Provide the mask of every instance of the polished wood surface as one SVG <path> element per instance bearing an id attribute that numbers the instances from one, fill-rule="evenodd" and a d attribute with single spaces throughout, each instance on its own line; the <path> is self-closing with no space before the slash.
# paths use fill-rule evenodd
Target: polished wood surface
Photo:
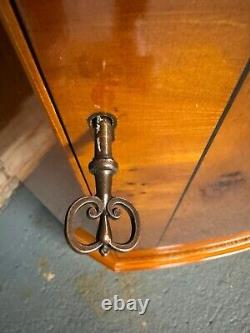
<path id="1" fill-rule="evenodd" d="M 166 268 L 203 261 L 229 255 L 235 253 L 245 251 L 250 249 L 250 232 L 243 232 L 235 235 L 228 235 L 224 238 L 212 239 L 205 241 L 195 242 L 191 244 L 180 244 L 178 245 L 161 247 L 153 249 L 147 249 L 137 250 L 128 254 L 116 261 L 113 270 L 120 272 L 125 271 L 148 269 L 155 269 Z"/>
<path id="2" fill-rule="evenodd" d="M 103 258 L 98 253 L 94 253 L 92 257 L 108 267 L 116 271 L 124 271 L 138 269 L 150 269 L 166 267 L 170 267 L 174 265 L 184 264 L 230 254 L 233 253 L 246 250 L 250 248 L 250 233 L 247 231 L 232 235 L 228 234 L 224 237 L 208 239 L 188 244 L 173 245 L 156 248 L 137 250 L 121 257 L 112 252 L 110 256 Z M 31 81 L 34 88 L 38 93 L 60 138 L 61 142 L 66 148 L 72 164 L 82 186 L 86 188 L 78 169 L 77 164 L 67 141 L 67 137 L 56 113 L 55 106 L 52 102 L 45 86 L 44 81 L 39 72 L 33 59 L 29 48 L 25 40 L 11 6 L 8 0 L 2 0 L 0 7 L 0 16 L 16 48 L 18 54 Z M 235 26 L 237 31 L 243 33 L 237 42 L 237 46 L 241 45 L 240 50 L 247 49 L 246 40 L 246 23 L 236 24 L 234 20 L 222 21 L 218 24 L 223 26 L 227 25 L 232 34 L 231 26 Z M 244 63 L 243 59 L 241 69 L 239 63 L 240 58 L 236 53 L 236 48 L 231 64 L 234 63 L 231 73 L 228 77 L 229 81 L 225 82 L 225 89 L 229 90 L 228 86 L 231 79 L 232 87 L 237 80 L 235 73 L 235 82 L 233 78 L 236 69 L 240 72 Z M 77 230 L 77 234 L 84 242 L 91 242 L 94 238 L 84 230 Z M 244 16 L 247 11 L 243 4 L 232 15 L 240 16 L 239 11 Z M 151 227 L 148 231 L 151 237 L 154 238 L 155 220 L 147 220 L 151 223 Z M 160 179 L 156 167 L 156 173 L 152 173 L 151 179 Z M 81 148 L 81 139 L 75 142 L 75 147 Z M 207 128 L 206 121 L 207 123 L 206 112 L 203 119 L 204 121 L 204 128 Z M 222 97 L 221 92 L 223 87 L 219 85 L 220 96 L 216 95 L 220 100 Z M 161 163 L 161 159 L 157 158 L 156 165 Z M 217 106 L 218 101 L 213 102 L 211 98 L 210 102 Z M 130 183 L 131 189 L 138 186 Z M 189 130 L 196 134 L 196 132 L 193 127 Z M 90 141 L 86 148 L 90 151 Z M 225 10 L 225 12 L 234 6 L 231 2 L 231 7 Z M 177 243 L 182 241 L 185 237 L 181 240 L 175 239 Z M 199 2 L 202 4 L 206 3 L 208 7 L 208 2 Z M 237 116 L 234 122 L 239 122 Z M 80 138 L 85 142 L 86 137 Z M 216 187 L 211 186 L 212 192 Z M 133 169 L 129 172 L 138 172 Z M 124 114 L 124 119 L 129 116 Z M 217 160 L 222 160 L 220 155 Z M 165 114 L 169 115 L 167 109 Z M 157 229 L 155 235 L 158 237 Z M 189 242 L 188 237 L 185 241 Z M 185 120 L 189 117 L 187 114 Z M 222 106 L 221 112 L 224 110 Z M 174 136 L 174 128 L 172 133 Z M 207 97 L 204 94 L 203 98 Z M 190 138 L 192 133 L 190 131 Z"/>
<path id="3" fill-rule="evenodd" d="M 220 237 L 225 237 L 230 234 L 250 230 L 250 147 L 249 143 L 250 133 L 250 61 L 246 70 L 246 77 L 231 108 L 228 113 L 210 149 L 188 191 L 185 196 L 181 205 L 171 222 L 167 227 L 160 244 L 163 245 L 190 243 L 195 241 L 215 238 Z"/>
<path id="4" fill-rule="evenodd" d="M 120 166 L 120 170 L 114 179 L 114 192 L 131 200 L 140 213 L 142 224 L 141 247 L 155 246 L 159 239 L 174 208 L 221 114 L 249 54 L 249 18 L 250 2 L 244 0 L 238 1 L 226 0 L 217 2 L 207 0 L 198 2 L 180 1 L 174 3 L 166 1 L 67 1 L 44 1 L 16 0 L 17 6 L 28 37 L 54 100 L 81 164 L 90 187 L 94 192 L 93 179 L 88 173 L 87 166 L 93 155 L 92 139 L 88 129 L 86 119 L 93 112 L 101 108 L 115 113 L 118 119 L 118 124 L 114 146 L 114 156 Z M 125 233 L 126 223 L 116 223 L 114 227 L 114 234 L 120 233 L 120 241 Z"/>
<path id="5" fill-rule="evenodd" d="M 156 269 L 168 268 L 217 258 L 240 252 L 246 251 L 250 249 L 250 232 L 248 231 L 215 239 L 209 239 L 205 241 L 194 242 L 190 244 L 181 244 L 169 246 L 165 246 L 149 249 L 138 249 L 128 253 L 122 255 L 124 256 L 119 256 L 111 251 L 111 256 L 103 257 L 98 253 L 91 254 L 92 258 L 103 264 L 103 265 L 116 272 L 124 272 L 137 270 Z M 90 242 L 94 240 L 87 232 L 82 229 L 77 229 L 77 235 L 81 241 Z"/>

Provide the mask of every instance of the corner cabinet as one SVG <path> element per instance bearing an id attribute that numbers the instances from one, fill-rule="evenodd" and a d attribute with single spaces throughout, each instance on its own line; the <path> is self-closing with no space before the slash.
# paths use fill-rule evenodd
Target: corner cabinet
<path id="1" fill-rule="evenodd" d="M 119 163 L 119 170 L 113 178 L 111 197 L 125 198 L 138 212 L 140 223 L 140 236 L 138 244 L 133 243 L 133 252 L 122 253 L 111 247 L 107 254 L 89 251 L 89 255 L 115 271 L 168 267 L 226 255 L 250 248 L 250 147 L 249 143 L 250 123 L 250 89 L 249 66 L 250 36 L 249 31 L 250 1 L 241 0 L 236 2 L 232 0 L 219 1 L 215 4 L 209 0 L 196 2 L 182 1 L 175 2 L 161 1 L 131 1 L 92 0 L 62 1 L 2 0 L 0 6 L 1 18 L 33 87 L 39 96 L 70 162 L 85 197 L 93 197 L 97 191 L 105 202 L 107 191 L 107 179 L 103 182 L 106 193 L 88 170 L 88 166 L 94 155 L 94 135 L 88 120 L 94 114 L 111 114 L 117 122 L 112 147 L 112 156 L 107 154 L 98 158 L 112 158 Z M 122 214 L 118 220 L 108 222 L 115 244 L 127 244 L 131 230 L 130 215 Z M 93 221 L 93 232 L 87 232 L 81 222 L 74 229 L 74 238 L 79 244 L 96 243 L 96 226 L 99 222 Z M 91 208 L 77 213 L 91 219 Z M 106 136 L 103 143 L 105 151 L 108 140 Z M 105 159 L 99 168 L 108 165 Z M 138 231 L 132 223 L 132 233 Z M 98 173 L 95 165 L 91 173 Z"/>

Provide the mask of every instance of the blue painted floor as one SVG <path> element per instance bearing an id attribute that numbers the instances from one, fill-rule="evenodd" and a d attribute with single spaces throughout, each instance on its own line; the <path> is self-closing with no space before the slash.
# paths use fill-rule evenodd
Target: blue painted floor
<path id="1" fill-rule="evenodd" d="M 157 271 L 122 273 L 112 273 L 87 257 L 76 254 L 69 248 L 64 239 L 63 227 L 48 211 L 25 187 L 21 186 L 12 198 L 8 206 L 0 214 L 0 333 L 15 332 L 33 333 L 56 332 L 78 333 L 110 332 L 194 333 L 198 332 L 233 333 L 250 333 L 250 253 L 246 252 L 225 258 L 204 263 Z M 105 313 L 101 308 L 101 301 L 105 298 L 112 298 L 115 294 L 125 299 L 134 298 L 151 299 L 146 313 L 142 317 L 136 312 L 110 310 Z"/>

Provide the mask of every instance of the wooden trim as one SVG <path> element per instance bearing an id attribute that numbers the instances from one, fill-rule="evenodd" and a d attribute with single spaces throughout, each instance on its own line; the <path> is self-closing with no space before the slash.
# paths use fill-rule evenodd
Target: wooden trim
<path id="1" fill-rule="evenodd" d="M 92 258 L 101 263 L 110 269 L 116 272 L 122 272 L 139 270 L 167 268 L 187 264 L 213 259 L 248 250 L 250 249 L 250 231 L 246 231 L 226 237 L 203 241 L 196 242 L 188 244 L 182 244 L 170 246 L 165 246 L 157 248 L 145 249 L 139 249 L 129 253 L 117 255 L 112 251 L 107 257 L 103 257 L 97 252 L 90 254 Z M 76 233 L 79 238 L 82 242 L 91 243 L 95 238 L 82 229 L 78 229 Z"/>
<path id="2" fill-rule="evenodd" d="M 70 143 L 64 131 L 48 92 L 34 60 L 32 54 L 26 41 L 17 19 L 14 11 L 9 0 L 2 0 L 0 4 L 0 18 L 10 38 L 30 82 L 34 90 L 40 99 L 42 104 L 46 110 L 55 133 L 65 150 L 75 175 L 85 194 L 89 193 L 88 187 L 81 173 L 76 160 L 70 147 Z"/>
<path id="3" fill-rule="evenodd" d="M 250 231 L 243 232 L 230 236 L 222 238 L 218 238 L 213 240 L 202 241 L 189 244 L 184 244 L 141 250 L 137 250 L 119 257 L 114 266 L 113 270 L 118 272 L 125 271 L 166 268 L 181 265 L 188 264 L 220 257 L 243 251 L 250 249 Z"/>

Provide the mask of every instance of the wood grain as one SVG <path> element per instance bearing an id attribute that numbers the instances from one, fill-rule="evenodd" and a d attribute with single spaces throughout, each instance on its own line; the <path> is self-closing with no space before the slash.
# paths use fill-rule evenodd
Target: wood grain
<path id="1" fill-rule="evenodd" d="M 173 4 L 165 1 L 115 1 L 49 1 L 18 0 L 17 5 L 27 33 L 49 87 L 74 146 L 89 184 L 94 192 L 93 179 L 88 173 L 87 166 L 93 155 L 92 139 L 87 127 L 86 118 L 94 111 L 100 108 L 113 112 L 119 118 L 114 149 L 114 155 L 120 166 L 120 171 L 114 180 L 114 192 L 131 200 L 138 210 L 142 221 L 141 247 L 154 246 L 159 238 L 222 111 L 249 53 L 249 1 L 205 1 L 193 2 L 179 1 Z M 114 232 L 121 241 L 127 226 L 121 224 L 114 225 Z"/>
<path id="2" fill-rule="evenodd" d="M 161 245 L 166 245 L 180 243 L 188 243 L 196 241 L 219 237 L 225 237 L 229 234 L 238 233 L 243 231 L 250 230 L 250 147 L 249 143 L 250 125 L 250 77 L 249 73 L 250 67 L 250 61 L 246 70 L 247 76 L 224 122 L 204 160 L 202 165 L 192 183 L 179 209 L 167 229 L 162 239 Z"/>
<path id="3" fill-rule="evenodd" d="M 224 238 L 210 239 L 201 242 L 197 242 L 187 245 L 184 244 L 172 246 L 166 246 L 158 248 L 145 250 L 137 250 L 132 253 L 124 255 L 122 258 L 113 253 L 109 256 L 105 258 L 101 257 L 97 252 L 91 256 L 108 267 L 116 271 L 124 271 L 129 270 L 167 267 L 175 265 L 183 264 L 229 254 L 239 251 L 243 251 L 250 248 L 249 235 L 249 231 L 234 235 L 227 235 Z M 48 92 L 39 73 L 18 25 L 13 11 L 8 0 L 1 1 L 0 11 L 1 17 L 12 39 L 14 44 L 34 87 L 38 92 L 61 139 L 69 154 L 71 154 L 65 135 L 56 115 L 54 106 L 51 102 Z M 232 16 L 238 17 L 238 21 L 233 20 L 219 21 L 218 25 L 227 26 L 237 26 L 236 30 L 243 32 L 243 37 L 236 42 L 237 46 L 241 50 L 240 54 L 242 55 L 248 47 L 246 41 L 246 34 L 247 26 L 244 20 L 245 13 L 249 13 L 244 5 L 238 6 L 239 11 L 235 8 L 233 2 L 222 2 L 215 9 L 215 12 L 219 10 L 221 16 L 223 6 L 230 4 L 232 5 L 224 8 L 230 12 Z M 227 55 L 232 70 L 228 77 L 228 81 L 225 84 L 225 89 L 229 89 L 230 79 L 233 83 L 237 70 L 240 70 L 240 66 L 241 56 L 236 55 L 236 48 L 231 55 Z M 155 159 L 155 165 L 148 164 L 152 169 L 152 173 L 150 179 L 156 179 L 158 183 L 158 189 L 160 189 L 159 184 L 162 184 L 166 179 L 162 178 L 160 173 L 162 164 L 161 159 Z M 82 229 L 78 231 L 78 235 L 83 241 L 90 242 L 94 238 Z M 81 136 L 75 143 L 75 148 L 80 149 L 83 143 L 88 142 L 88 134 L 86 130 L 86 135 Z M 152 223 L 153 219 L 150 220 L 148 214 L 148 221 L 151 221 L 150 230 L 144 232 L 150 234 L 151 239 L 156 239 L 157 231 L 158 225 L 154 230 L 156 233 L 152 232 Z M 183 163 L 183 159 L 178 160 L 172 160 L 174 169 L 181 174 L 179 168 Z M 216 97 L 223 100 L 225 91 L 219 84 L 219 95 Z M 201 6 L 207 6 L 211 13 L 214 12 L 212 9 L 213 3 L 209 9 L 210 4 L 206 1 L 200 2 Z M 138 172 L 138 166 L 136 164 L 128 170 L 132 174 Z M 207 128 L 207 114 L 205 111 L 203 121 L 204 128 Z M 196 133 L 195 127 L 189 127 L 189 122 L 185 129 L 190 128 L 190 138 L 192 133 Z M 71 163 L 74 165 L 75 171 L 79 175 L 74 159 L 71 155 Z M 217 108 L 219 104 L 215 97 L 215 101 L 210 105 Z M 131 192 L 139 183 L 134 184 L 130 180 Z M 183 3 L 181 7 L 180 2 L 176 10 L 183 10 Z M 148 188 L 147 183 L 140 183 L 142 187 Z M 190 97 L 197 97 L 191 92 L 187 91 Z M 209 97 L 211 103 L 212 99 L 210 92 L 206 91 Z M 177 129 L 173 130 L 170 134 L 174 136 Z M 190 118 L 188 115 L 182 119 L 186 121 Z M 222 78 L 222 72 L 219 72 L 218 78 Z M 186 98 L 184 98 L 183 105 L 186 106 Z M 149 111 L 147 103 L 145 105 L 147 112 Z M 170 176 L 167 185 L 173 179 Z M 169 89 L 161 90 L 158 86 L 159 91 L 166 91 Z M 185 140 L 189 137 L 184 133 Z M 156 146 L 159 155 L 160 148 Z M 199 98 L 199 89 L 196 93 Z M 125 114 L 124 119 L 130 116 Z M 169 115 L 167 108 L 165 114 Z M 129 129 L 126 134 L 131 134 Z M 146 137 L 149 132 L 145 131 Z M 201 23 L 195 22 L 199 25 L 203 25 Z M 177 92 L 175 98 L 179 97 Z M 146 93 L 144 99 L 148 98 Z M 141 129 L 137 128 L 139 134 Z M 82 182 L 80 176 L 78 181 Z M 198 87 L 194 86 L 194 91 Z M 163 159 L 163 164 L 167 162 Z M 121 87 L 117 90 L 122 91 Z M 127 195 L 131 194 L 128 190 Z M 230 59 L 232 55 L 234 60 Z M 203 96 L 205 102 L 206 96 Z M 173 172 L 172 177 L 176 174 Z M 174 187 L 170 188 L 175 191 Z M 135 89 L 135 85 L 131 91 Z M 117 112 L 119 117 L 119 109 Z M 143 120 L 140 124 L 144 124 Z M 193 144 L 191 141 L 191 149 Z M 236 9 L 233 12 L 232 8 Z M 172 98 L 171 103 L 174 103 Z M 198 135 L 199 140 L 201 135 Z M 182 179 L 183 184 L 185 179 Z M 165 193 L 164 190 L 160 193 Z M 149 210 L 152 213 L 151 207 Z"/>

